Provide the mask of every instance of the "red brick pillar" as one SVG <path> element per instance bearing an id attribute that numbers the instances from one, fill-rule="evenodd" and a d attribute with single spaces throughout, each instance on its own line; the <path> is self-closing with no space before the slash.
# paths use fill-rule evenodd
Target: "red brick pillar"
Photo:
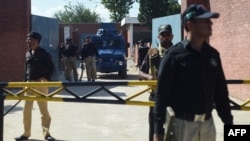
<path id="1" fill-rule="evenodd" d="M 30 29 L 31 6 L 31 0 L 1 0 L 0 9 L 0 20 L 1 18 L 0 27 L 0 32 L 1 30 L 0 37 L 0 82 L 21 81 L 24 79 L 24 61 L 25 53 L 27 49 L 26 42 L 26 36 Z"/>

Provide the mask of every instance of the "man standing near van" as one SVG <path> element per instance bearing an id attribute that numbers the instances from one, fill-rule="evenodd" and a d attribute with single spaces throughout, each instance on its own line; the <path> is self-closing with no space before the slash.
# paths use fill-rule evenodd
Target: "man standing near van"
<path id="1" fill-rule="evenodd" d="M 100 58 L 97 48 L 96 48 L 94 43 L 91 42 L 90 36 L 88 36 L 87 38 L 86 36 L 85 43 L 83 43 L 83 46 L 81 52 L 82 61 L 85 63 L 87 78 L 88 82 L 89 81 L 95 82 L 96 78 L 97 80 L 96 63 L 96 57 L 99 58 Z"/>

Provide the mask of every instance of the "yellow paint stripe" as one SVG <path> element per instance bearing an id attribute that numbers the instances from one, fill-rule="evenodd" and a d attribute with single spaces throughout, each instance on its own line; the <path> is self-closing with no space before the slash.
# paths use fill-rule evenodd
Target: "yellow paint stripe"
<path id="1" fill-rule="evenodd" d="M 145 92 L 149 91 L 150 89 L 151 91 L 151 87 L 150 87 L 146 88 L 146 89 L 141 91 L 137 93 L 132 95 L 125 99 L 127 101 L 132 99 L 140 95 L 145 94 Z"/>
<path id="2" fill-rule="evenodd" d="M 130 105 L 141 106 L 154 106 L 154 102 L 150 101 L 126 101 L 126 105 Z"/>
<path id="3" fill-rule="evenodd" d="M 9 82 L 7 86 L 5 87 L 8 88 L 13 88 L 28 87 L 58 87 L 62 86 L 62 82 Z"/>
<path id="4" fill-rule="evenodd" d="M 241 105 L 244 106 L 248 104 L 250 104 L 250 100 L 249 100 L 245 102 Z"/>
<path id="5" fill-rule="evenodd" d="M 128 81 L 128 86 L 146 86 L 144 85 L 156 86 L 157 85 L 157 81 L 155 80 L 151 80 L 149 81 Z"/>
<path id="6" fill-rule="evenodd" d="M 65 87 L 61 87 L 57 89 L 49 94 L 48 95 L 49 97 L 53 97 L 53 96 L 58 94 L 65 89 L 63 88 Z"/>
<path id="7" fill-rule="evenodd" d="M 243 84 L 250 84 L 250 80 L 243 80 Z"/>
<path id="8" fill-rule="evenodd" d="M 250 107 L 243 106 L 242 108 L 241 106 L 241 110 L 250 111 Z"/>

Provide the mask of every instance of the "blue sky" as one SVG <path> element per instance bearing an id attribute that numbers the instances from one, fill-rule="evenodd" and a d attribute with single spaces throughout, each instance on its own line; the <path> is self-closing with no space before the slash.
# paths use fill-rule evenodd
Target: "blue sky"
<path id="1" fill-rule="evenodd" d="M 100 2 L 100 0 L 31 0 L 31 10 L 33 15 L 36 15 L 48 17 L 52 17 L 55 12 L 56 11 L 64 9 L 64 5 L 66 5 L 70 2 L 72 4 L 77 4 L 78 2 L 82 4 L 87 8 L 91 10 L 95 11 L 99 14 L 102 19 L 103 22 L 110 22 L 109 13 L 108 9 L 105 8 Z M 129 16 L 133 17 L 137 17 L 139 10 L 139 4 L 137 3 L 135 3 L 130 11 L 130 12 Z"/>

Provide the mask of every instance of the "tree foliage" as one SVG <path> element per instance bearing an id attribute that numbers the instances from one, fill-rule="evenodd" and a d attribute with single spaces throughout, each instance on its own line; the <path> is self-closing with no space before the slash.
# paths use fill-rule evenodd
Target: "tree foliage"
<path id="1" fill-rule="evenodd" d="M 72 5 L 70 2 L 69 4 L 64 6 L 64 10 L 60 10 L 54 13 L 54 17 L 58 19 L 60 23 L 65 23 L 63 24 L 72 23 L 96 23 L 101 21 L 99 14 L 94 11 L 92 13 L 90 9 L 86 9 L 81 3 L 77 3 L 76 5 Z"/>
<path id="2" fill-rule="evenodd" d="M 110 15 L 110 20 L 111 18 L 112 22 L 116 22 L 117 23 L 121 22 L 121 20 L 129 14 L 130 7 L 131 9 L 132 7 L 133 2 L 134 4 L 134 0 L 101 0 L 101 3 L 108 9 L 111 14 Z"/>
<path id="3" fill-rule="evenodd" d="M 181 12 L 181 8 L 180 5 L 177 0 L 136 0 L 139 1 L 140 6 L 139 10 L 138 19 L 141 23 L 143 23 L 151 28 L 152 24 L 152 19 L 155 18 L 171 15 L 177 14 Z"/>

